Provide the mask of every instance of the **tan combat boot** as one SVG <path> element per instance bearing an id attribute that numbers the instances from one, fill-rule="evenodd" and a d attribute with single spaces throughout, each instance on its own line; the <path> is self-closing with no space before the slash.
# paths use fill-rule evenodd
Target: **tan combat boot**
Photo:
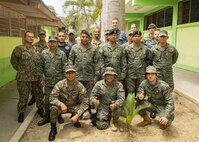
<path id="1" fill-rule="evenodd" d="M 117 122 L 113 120 L 112 120 L 110 125 L 111 129 L 111 131 L 116 132 L 118 130 L 117 126 Z"/>
<path id="2" fill-rule="evenodd" d="M 147 114 L 143 116 L 142 116 L 144 120 L 136 125 L 139 127 L 143 127 L 151 124 L 152 122 L 149 116 Z"/>

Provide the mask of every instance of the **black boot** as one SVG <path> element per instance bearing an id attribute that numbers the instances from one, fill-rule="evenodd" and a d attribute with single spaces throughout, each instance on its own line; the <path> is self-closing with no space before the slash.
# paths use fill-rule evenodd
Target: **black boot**
<path id="1" fill-rule="evenodd" d="M 35 96 L 32 96 L 31 100 L 28 102 L 28 106 L 30 106 L 36 102 L 36 100 Z"/>
<path id="2" fill-rule="evenodd" d="M 45 115 L 44 110 L 42 109 L 38 109 L 37 112 L 40 116 L 41 117 L 43 118 Z"/>
<path id="3" fill-rule="evenodd" d="M 60 124 L 64 123 L 64 119 L 63 119 L 61 114 L 59 114 L 57 118 L 57 119 L 59 123 Z"/>
<path id="4" fill-rule="evenodd" d="M 48 140 L 51 141 L 55 140 L 56 134 L 57 134 L 57 130 L 56 123 L 51 123 L 51 130 L 49 134 Z"/>
<path id="5" fill-rule="evenodd" d="M 45 124 L 50 122 L 50 117 L 49 112 L 47 113 L 46 114 L 43 119 L 38 122 L 38 126 L 41 126 Z"/>
<path id="6" fill-rule="evenodd" d="M 18 122 L 21 123 L 24 121 L 24 113 L 20 113 L 18 117 Z"/>
<path id="7" fill-rule="evenodd" d="M 73 122 L 74 126 L 74 127 L 79 128 L 81 127 L 81 125 L 78 120 L 74 123 Z"/>

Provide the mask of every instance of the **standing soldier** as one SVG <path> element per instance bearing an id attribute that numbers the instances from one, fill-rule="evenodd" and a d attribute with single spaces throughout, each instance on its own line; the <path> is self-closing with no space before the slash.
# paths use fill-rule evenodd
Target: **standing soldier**
<path id="1" fill-rule="evenodd" d="M 178 58 L 178 51 L 173 46 L 168 43 L 167 44 L 168 37 L 169 39 L 167 31 L 163 30 L 159 32 L 158 44 L 152 48 L 153 64 L 153 66 L 157 69 L 158 73 L 158 78 L 164 81 L 169 84 L 171 90 L 175 89 L 174 88 L 173 73 L 173 67 L 172 69 L 173 64 L 175 64 Z"/>
<path id="2" fill-rule="evenodd" d="M 34 41 L 34 35 L 32 32 L 28 31 L 24 33 L 24 45 L 20 45 L 15 48 L 12 53 L 11 58 L 11 63 L 13 67 L 17 72 L 16 78 L 17 82 L 17 87 L 19 94 L 19 100 L 17 106 L 18 111 L 19 115 L 18 118 L 18 122 L 20 123 L 24 121 L 24 114 L 26 110 L 26 106 L 28 101 L 29 94 L 32 93 L 32 95 L 36 97 L 36 102 L 38 110 L 38 113 L 43 115 L 42 102 L 39 98 L 41 98 L 41 90 L 40 81 L 41 75 L 38 67 L 40 63 L 40 58 L 39 54 L 32 45 Z"/>
<path id="3" fill-rule="evenodd" d="M 128 41 L 120 46 L 124 47 L 122 48 L 124 48 L 130 45 L 131 43 L 132 45 L 133 40 L 132 42 L 132 37 L 131 36 L 134 31 L 135 30 L 129 30 L 127 37 L 127 39 Z"/>
<path id="4" fill-rule="evenodd" d="M 145 79 L 145 74 L 146 68 L 151 62 L 151 53 L 149 49 L 141 43 L 141 32 L 136 30 L 136 31 L 131 32 L 129 36 L 131 36 L 133 43 L 126 47 L 125 48 L 123 54 L 125 55 L 123 55 L 126 59 L 124 63 L 122 64 L 126 64 L 127 68 L 126 86 L 127 92 L 125 93 L 135 93 L 136 95 L 139 86 L 141 82 Z"/>
<path id="5" fill-rule="evenodd" d="M 97 108 L 96 121 L 97 122 L 92 122 L 95 127 L 95 124 L 97 128 L 100 129 L 105 129 L 109 127 L 109 125 L 111 118 L 111 114 L 112 116 L 111 127 L 112 131 L 117 131 L 117 122 L 121 113 L 121 108 L 123 104 L 125 99 L 125 95 L 123 87 L 123 85 L 115 79 L 117 74 L 115 70 L 111 67 L 107 67 L 105 70 L 104 75 L 103 73 L 104 79 L 102 80 L 97 82 L 94 87 L 92 91 L 90 99 L 92 104 Z"/>
<path id="6" fill-rule="evenodd" d="M 142 127 L 148 125 L 150 125 L 152 122 L 148 115 L 147 114 L 146 110 L 150 112 L 150 117 L 154 119 L 156 117 L 156 113 L 158 113 L 160 117 L 159 121 L 159 125 L 161 129 L 165 129 L 166 127 L 170 126 L 172 122 L 174 119 L 174 100 L 169 88 L 168 84 L 161 80 L 157 78 L 157 70 L 152 66 L 148 66 L 146 70 L 146 77 L 147 79 L 143 81 L 142 82 L 140 85 L 137 96 L 136 97 L 138 101 L 137 102 L 137 106 L 138 106 L 145 103 L 150 103 L 151 105 L 151 107 L 147 109 L 142 110 L 138 113 L 143 117 L 144 120 L 142 122 L 138 123 L 138 126 Z"/>
<path id="7" fill-rule="evenodd" d="M 69 58 L 68 64 L 70 65 L 74 65 L 77 73 L 77 79 L 84 85 L 87 90 L 87 92 L 88 96 L 89 96 L 94 84 L 95 84 L 98 79 L 100 74 L 99 71 L 100 68 L 99 63 L 99 57 L 97 49 L 97 47 L 96 47 L 90 43 L 90 33 L 87 31 L 82 29 L 80 37 L 81 38 L 81 42 L 73 46 L 73 47 L 70 53 Z"/>
<path id="8" fill-rule="evenodd" d="M 100 29 L 99 28 L 95 28 L 93 31 L 93 34 L 94 38 L 92 40 L 92 44 L 96 45 L 99 49 L 103 44 L 103 43 L 100 39 Z"/>
<path id="9" fill-rule="evenodd" d="M 68 59 L 70 51 L 72 47 L 73 46 L 71 46 L 67 44 L 66 45 L 65 39 L 66 41 L 66 36 L 64 32 L 62 31 L 60 31 L 57 36 L 58 36 L 58 48 L 64 52 L 67 58 Z"/>
<path id="10" fill-rule="evenodd" d="M 68 32 L 68 41 L 67 39 L 66 44 L 70 46 L 70 50 L 71 49 L 73 45 L 77 44 L 77 42 L 75 38 L 75 31 L 72 29 L 71 28 Z"/>
<path id="11" fill-rule="evenodd" d="M 117 44 L 121 45 L 125 43 L 126 41 L 127 43 L 126 35 L 124 31 L 122 31 L 118 28 L 119 24 L 119 19 L 118 18 L 114 18 L 113 20 L 112 18 L 112 26 L 111 24 L 112 29 L 116 29 L 117 31 Z"/>
<path id="12" fill-rule="evenodd" d="M 157 44 L 156 40 L 154 36 L 154 33 L 157 28 L 155 24 L 150 24 L 148 27 L 149 33 L 145 38 L 144 36 L 143 42 L 150 50 L 151 48 L 152 47 Z"/>
<path id="13" fill-rule="evenodd" d="M 124 67 L 123 60 L 126 59 L 122 56 L 123 51 L 123 48 L 119 45 L 116 43 L 117 39 L 117 30 L 115 29 L 113 29 L 109 31 L 109 42 L 100 49 L 100 53 L 101 57 L 100 56 L 101 70 L 101 74 L 103 74 L 106 67 L 113 67 L 118 75 L 118 80 L 123 81 L 125 77 L 126 67 L 125 65 Z"/>
<path id="14" fill-rule="evenodd" d="M 67 59 L 63 51 L 59 50 L 57 47 L 58 44 L 56 36 L 50 36 L 49 39 L 49 49 L 44 50 L 41 55 L 41 72 L 43 73 L 44 77 L 41 83 L 45 88 L 44 94 L 45 98 L 44 102 L 45 108 L 46 113 L 44 118 L 40 121 L 38 122 L 38 126 L 44 125 L 46 123 L 50 122 L 49 102 L 49 96 L 53 88 L 56 83 L 64 78 L 65 70 L 65 66 L 67 62 Z M 60 114 L 58 118 L 59 123 L 63 123 L 64 121 L 61 116 Z"/>
<path id="15" fill-rule="evenodd" d="M 40 54 L 43 50 L 48 49 L 47 43 L 45 39 L 46 35 L 46 31 L 45 30 L 41 30 L 38 35 L 39 39 L 39 41 L 32 46 L 35 46 L 36 48 L 36 52 L 37 50 Z M 33 93 L 32 94 L 31 92 L 32 98 L 31 99 L 28 103 L 29 106 L 33 104 L 34 102 L 35 104 L 35 96 L 32 95 Z M 43 99 L 43 95 L 41 95 L 42 97 Z"/>
<path id="16" fill-rule="evenodd" d="M 51 130 L 49 134 L 49 141 L 53 141 L 54 140 L 57 133 L 56 123 L 57 119 L 57 116 L 61 113 L 71 113 L 70 121 L 73 123 L 76 128 L 80 128 L 82 126 L 81 125 L 78 120 L 80 118 L 86 118 L 88 113 L 87 108 L 88 110 L 89 103 L 89 99 L 85 88 L 81 83 L 76 80 L 76 70 L 72 67 L 67 66 L 65 71 L 65 75 L 66 79 L 59 81 L 54 87 L 50 95 L 50 104 L 52 105 L 50 109 L 50 114 Z"/>

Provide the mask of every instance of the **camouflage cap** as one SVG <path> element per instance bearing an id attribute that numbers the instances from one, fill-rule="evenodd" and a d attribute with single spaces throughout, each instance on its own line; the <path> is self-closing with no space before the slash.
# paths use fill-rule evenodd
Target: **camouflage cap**
<path id="1" fill-rule="evenodd" d="M 110 34 L 109 33 L 109 31 L 111 30 L 108 29 L 104 31 L 104 35 Z"/>
<path id="2" fill-rule="evenodd" d="M 91 34 L 86 30 L 82 30 L 81 32 L 81 36 L 83 34 L 85 34 L 89 37 L 91 38 Z"/>
<path id="3" fill-rule="evenodd" d="M 128 33 L 129 36 L 133 34 L 134 30 L 129 30 Z"/>
<path id="4" fill-rule="evenodd" d="M 135 30 L 130 34 L 128 35 L 132 36 L 139 35 L 141 36 L 142 35 L 141 31 L 137 30 Z"/>
<path id="5" fill-rule="evenodd" d="M 75 66 L 66 66 L 65 70 L 65 74 L 66 73 L 71 71 L 76 72 L 75 68 L 73 67 Z"/>
<path id="6" fill-rule="evenodd" d="M 74 34 L 75 36 L 75 30 L 71 29 L 68 31 L 68 34 Z"/>
<path id="7" fill-rule="evenodd" d="M 155 67 L 153 66 L 148 66 L 146 69 L 146 73 L 156 73 L 157 75 L 157 71 Z"/>
<path id="8" fill-rule="evenodd" d="M 168 32 L 164 30 L 160 30 L 162 31 L 159 31 L 158 35 L 159 33 L 159 36 L 168 36 Z"/>
<path id="9" fill-rule="evenodd" d="M 53 36 L 49 36 L 49 42 L 52 41 L 58 41 L 58 40 L 57 36 L 51 35 Z"/>
<path id="10" fill-rule="evenodd" d="M 111 67 L 107 67 L 106 66 L 105 71 L 103 75 L 104 76 L 108 74 L 111 75 L 118 75 L 115 70 L 115 69 Z"/>
<path id="11" fill-rule="evenodd" d="M 154 28 L 158 28 L 157 27 L 155 24 L 151 23 L 150 25 L 149 23 L 148 29 Z"/>
<path id="12" fill-rule="evenodd" d="M 40 35 L 44 34 L 45 36 L 46 32 L 45 30 L 40 30 L 38 34 L 39 35 Z"/>
<path id="13" fill-rule="evenodd" d="M 118 30 L 116 29 L 110 29 L 108 34 L 111 35 L 119 33 L 118 32 Z"/>

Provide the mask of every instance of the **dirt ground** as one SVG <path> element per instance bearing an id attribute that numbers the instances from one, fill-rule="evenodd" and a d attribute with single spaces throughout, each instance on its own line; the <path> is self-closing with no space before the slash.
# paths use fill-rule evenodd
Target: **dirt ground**
<path id="1" fill-rule="evenodd" d="M 65 120 L 65 124 L 57 124 L 58 129 L 58 133 L 56 136 L 55 142 L 90 142 L 88 141 L 95 142 L 199 142 L 199 115 L 191 111 L 178 102 L 177 101 L 175 105 L 176 109 L 175 114 L 175 118 L 172 124 L 168 129 L 164 130 L 159 129 L 158 125 L 157 120 L 154 120 L 152 124 L 143 128 L 138 127 L 135 125 L 143 119 L 138 115 L 133 119 L 132 124 L 132 128 L 127 132 L 122 132 L 118 131 L 113 133 L 110 128 L 106 130 L 99 130 L 89 125 L 90 120 L 81 121 L 82 128 L 75 128 L 69 121 L 69 114 L 64 115 Z M 28 129 L 20 141 L 21 142 L 48 142 L 48 136 L 50 129 L 50 123 L 43 126 L 37 126 L 37 123 L 40 119 L 38 115 L 36 115 L 33 120 Z"/>

